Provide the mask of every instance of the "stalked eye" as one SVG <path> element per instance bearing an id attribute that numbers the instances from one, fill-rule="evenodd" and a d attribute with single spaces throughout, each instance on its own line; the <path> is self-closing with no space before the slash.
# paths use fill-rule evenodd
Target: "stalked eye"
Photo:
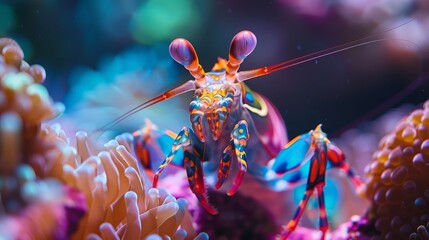
<path id="1" fill-rule="evenodd" d="M 235 36 L 231 42 L 230 50 L 230 54 L 236 58 L 242 60 L 246 58 L 255 48 L 257 43 L 257 41 L 256 37 L 252 32 L 245 30 L 246 31 L 242 31 L 235 35 Z"/>
<path id="2" fill-rule="evenodd" d="M 190 42 L 185 39 L 181 38 L 180 38 L 173 40 L 169 47 L 169 51 L 172 58 L 179 63 L 184 66 L 187 67 L 193 63 L 195 62 L 197 65 L 194 67 L 198 67 L 198 60 L 196 52 L 194 48 Z"/>
<path id="3" fill-rule="evenodd" d="M 205 73 L 200 64 L 195 50 L 191 43 L 185 39 L 181 38 L 173 40 L 169 47 L 169 51 L 172 58 L 179 63 L 185 67 L 195 78 L 199 84 L 203 84 L 204 82 L 203 78 Z"/>

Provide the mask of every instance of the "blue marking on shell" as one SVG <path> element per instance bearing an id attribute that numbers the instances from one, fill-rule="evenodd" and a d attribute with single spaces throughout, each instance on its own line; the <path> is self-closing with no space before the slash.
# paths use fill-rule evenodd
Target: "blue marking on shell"
<path id="1" fill-rule="evenodd" d="M 254 103 L 255 100 L 252 94 L 248 92 L 246 92 L 245 96 L 246 100 L 250 103 Z"/>

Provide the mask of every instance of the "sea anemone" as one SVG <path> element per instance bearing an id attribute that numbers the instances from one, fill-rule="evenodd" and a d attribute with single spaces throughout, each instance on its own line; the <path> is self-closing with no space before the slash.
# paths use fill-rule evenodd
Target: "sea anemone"
<path id="1" fill-rule="evenodd" d="M 187 209 L 187 202 L 181 199 L 177 200 L 165 189 L 150 189 L 147 175 L 139 167 L 137 161 L 130 153 L 131 135 L 120 136 L 106 144 L 104 151 L 99 152 L 88 144 L 85 132 L 77 132 L 76 137 L 76 147 L 72 146 L 64 131 L 59 124 L 42 124 L 43 121 L 56 116 L 61 109 L 61 105 L 54 105 L 45 88 L 40 84 L 45 78 L 44 68 L 37 65 L 31 67 L 23 61 L 23 52 L 15 41 L 8 39 L 0 39 L 0 94 L 1 98 L 0 113 L 0 138 L 1 142 L 0 177 L 1 208 L 0 215 L 1 235 L 12 238 L 55 239 L 73 238 L 71 239 L 96 238 L 110 239 L 129 238 L 159 238 L 182 239 L 188 238 L 206 239 L 207 235 L 203 233 L 197 236 Z"/>
<path id="2" fill-rule="evenodd" d="M 196 236 L 187 207 L 186 201 L 176 199 L 167 191 L 163 189 L 151 189 L 148 177 L 139 167 L 137 161 L 129 151 L 132 135 L 123 135 L 105 144 L 105 150 L 95 154 L 87 142 L 87 136 L 85 132 L 77 132 L 76 137 L 76 148 L 69 145 L 65 133 L 58 124 L 53 126 L 43 125 L 39 135 L 38 147 L 39 151 L 51 153 L 45 158 L 36 157 L 32 162 L 36 163 L 35 169 L 44 177 L 53 177 L 59 179 L 68 185 L 81 191 L 86 197 L 88 212 L 80 222 L 79 227 L 72 237 L 74 239 L 81 239 L 86 237 L 107 239 L 128 237 L 132 236 L 139 239 L 145 238 L 152 234 L 178 239 L 185 234 L 189 239 Z M 184 228 L 176 232 L 180 224 Z M 203 233 L 199 238 L 205 238 Z"/>

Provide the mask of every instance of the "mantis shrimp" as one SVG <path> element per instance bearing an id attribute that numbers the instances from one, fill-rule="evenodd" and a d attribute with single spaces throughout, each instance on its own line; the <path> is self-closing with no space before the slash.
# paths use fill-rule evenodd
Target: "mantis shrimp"
<path id="1" fill-rule="evenodd" d="M 257 38 L 251 31 L 241 31 L 232 39 L 227 60 L 220 58 L 211 71 L 205 72 L 199 62 L 195 49 L 189 41 L 181 38 L 173 40 L 169 48 L 172 58 L 187 69 L 194 78 L 137 106 L 105 126 L 112 126 L 135 113 L 158 103 L 190 91 L 194 92 L 189 108 L 191 127 L 184 127 L 177 135 L 169 131 L 161 131 L 150 125 L 134 133 L 136 153 L 146 168 L 150 166 L 155 157 L 163 157 L 164 159 L 154 174 L 153 187 L 157 187 L 160 175 L 170 163 L 185 167 L 190 189 L 198 199 L 203 208 L 213 215 L 218 211 L 210 204 L 207 195 L 203 172 L 217 172 L 216 189 L 225 190 L 228 196 L 236 194 L 246 172 L 278 192 L 292 187 L 297 183 L 307 180 L 306 191 L 293 219 L 284 227 L 279 239 L 286 239 L 296 227 L 312 193 L 317 189 L 320 213 L 320 228 L 323 238 L 328 228 L 323 191 L 326 169 L 335 167 L 345 172 L 355 185 L 359 186 L 361 182 L 354 172 L 350 169 L 341 150 L 329 141 L 320 124 L 313 130 L 297 137 L 288 143 L 285 124 L 279 112 L 267 98 L 251 90 L 244 82 L 248 80 L 342 51 L 380 40 L 359 43 L 362 39 L 270 66 L 244 71 L 238 71 L 243 61 L 256 48 Z M 161 154 L 154 154 L 154 148 L 163 147 Z M 230 175 L 236 175 L 233 181 L 226 181 Z"/>

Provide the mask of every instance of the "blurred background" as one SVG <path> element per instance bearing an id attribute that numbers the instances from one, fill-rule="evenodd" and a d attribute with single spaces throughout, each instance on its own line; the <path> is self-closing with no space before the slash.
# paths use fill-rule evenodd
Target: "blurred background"
<path id="1" fill-rule="evenodd" d="M 182 67 L 171 61 L 168 52 L 168 45 L 175 37 L 185 37 L 194 44 L 203 67 L 207 70 L 211 69 L 218 56 L 227 57 L 230 41 L 237 32 L 246 29 L 253 31 L 258 38 L 258 46 L 243 64 L 241 69 L 250 69 L 274 64 L 389 29 L 413 19 L 403 26 L 378 36 L 386 39 L 403 39 L 411 42 L 388 40 L 351 50 L 304 64 L 247 82 L 252 88 L 270 98 L 280 110 L 286 122 L 290 136 L 295 136 L 309 130 L 319 123 L 323 123 L 326 132 L 338 134 L 353 122 L 367 120 L 402 102 L 420 103 L 427 98 L 428 80 L 416 87 L 408 95 L 392 101 L 393 96 L 417 81 L 423 70 L 421 58 L 429 53 L 429 22 L 427 1 L 410 0 L 368 1 L 340 0 L 335 1 L 317 0 L 296 1 L 288 0 L 258 1 L 247 1 L 147 0 L 120 1 L 108 0 L 83 1 L 1 0 L 0 5 L 0 35 L 15 38 L 24 49 L 26 61 L 43 65 L 48 72 L 46 84 L 54 99 L 65 103 L 67 111 L 82 109 L 82 103 L 110 108 L 108 112 L 83 112 L 96 122 L 92 127 L 97 128 L 137 104 L 191 78 Z M 191 94 L 181 97 L 179 103 L 161 104 L 156 109 L 161 115 L 185 121 L 165 122 L 161 121 L 158 125 L 176 130 L 187 123 L 186 109 Z M 391 104 L 379 108 L 372 116 L 367 114 L 387 101 Z M 118 83 L 119 89 L 104 89 L 110 85 Z M 111 91 L 122 91 L 127 94 L 111 95 Z M 123 98 L 119 107 L 114 97 Z M 141 117 L 134 117 L 134 122 L 142 122 Z M 136 101 L 126 101 L 132 94 Z M 140 126 L 129 126 L 131 130 Z M 182 101 L 184 107 L 177 106 Z"/>
<path id="2" fill-rule="evenodd" d="M 70 136 L 80 129 L 95 130 L 136 105 L 192 78 L 185 69 L 171 59 L 168 53 L 168 46 L 174 38 L 181 37 L 188 39 L 196 49 L 202 65 L 208 72 L 219 57 L 227 57 L 230 41 L 237 32 L 247 29 L 253 31 L 258 39 L 258 46 L 240 67 L 245 70 L 271 65 L 377 33 L 376 38 L 385 40 L 316 60 L 247 82 L 250 87 L 268 97 L 279 109 L 286 123 L 290 139 L 313 128 L 319 123 L 323 123 L 323 129 L 331 136 L 343 138 L 338 140 L 348 154 L 362 157 L 362 149 L 370 157 L 378 139 L 358 138 L 356 133 L 350 134 L 351 130 L 379 117 L 393 108 L 406 104 L 419 105 L 428 98 L 429 14 L 429 2 L 425 0 L 271 0 L 200 1 L 196 0 L 131 0 L 127 1 L 107 0 L 27 0 L 0 0 L 0 37 L 14 38 L 23 47 L 26 62 L 42 64 L 47 72 L 46 85 L 55 101 L 63 102 L 66 108 L 65 114 L 59 120 Z M 146 116 L 162 128 L 167 128 L 177 132 L 188 123 L 189 116 L 187 111 L 191 93 L 159 104 L 129 118 L 114 128 L 118 131 L 133 131 L 141 127 Z M 366 131 L 373 131 L 389 125 L 387 119 L 399 119 L 401 115 L 390 114 L 377 124 L 366 127 Z M 361 174 L 368 159 L 353 164 Z M 333 199 L 327 206 L 331 212 L 335 205 L 336 194 L 326 194 Z M 294 201 L 298 202 L 302 195 L 302 188 L 300 193 L 294 193 Z M 371 149 L 363 147 L 370 142 L 374 144 Z M 106 139 L 116 133 L 112 130 Z M 386 128 L 378 134 L 385 134 Z"/>

